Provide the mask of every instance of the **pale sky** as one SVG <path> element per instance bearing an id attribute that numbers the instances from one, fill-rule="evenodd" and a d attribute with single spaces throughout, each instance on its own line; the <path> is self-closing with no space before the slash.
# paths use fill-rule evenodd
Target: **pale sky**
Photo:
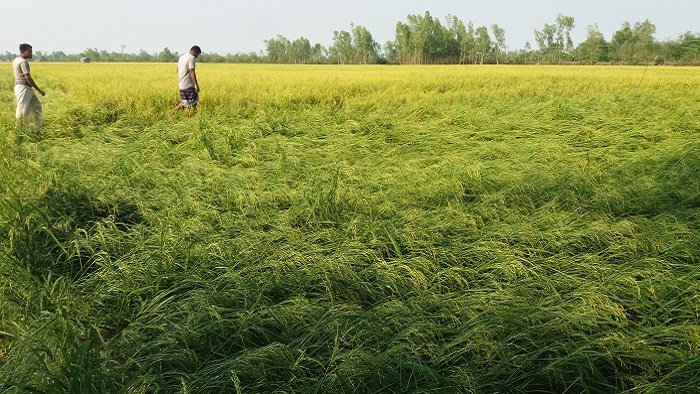
<path id="1" fill-rule="evenodd" d="M 313 44 L 319 43 L 326 47 L 331 46 L 334 30 L 351 30 L 351 23 L 366 27 L 381 46 L 395 38 L 395 26 L 398 21 L 406 22 L 408 14 L 424 14 L 427 10 L 444 24 L 446 15 L 455 15 L 465 22 L 472 21 L 476 26 L 497 24 L 505 30 L 509 49 L 522 49 L 527 41 L 535 48 L 533 29 L 542 29 L 545 23 L 553 24 L 558 13 L 574 17 L 576 26 L 571 35 L 576 45 L 586 38 L 586 26 L 596 24 L 608 41 L 626 20 L 633 24 L 648 19 L 657 27 L 656 40 L 674 39 L 686 31 L 700 32 L 700 0 L 494 0 L 490 1 L 448 0 L 262 0 L 244 1 L 204 0 L 125 0 L 117 1 L 87 0 L 28 0 L 5 5 L 0 16 L 0 53 L 18 51 L 18 45 L 25 41 L 44 53 L 62 50 L 66 53 L 79 53 L 90 47 L 119 53 L 125 45 L 125 53 L 137 53 L 142 49 L 155 54 L 167 46 L 172 52 L 184 53 L 193 45 L 199 45 L 204 52 L 231 53 L 265 50 L 264 40 L 280 34 L 291 40 L 304 36 Z"/>

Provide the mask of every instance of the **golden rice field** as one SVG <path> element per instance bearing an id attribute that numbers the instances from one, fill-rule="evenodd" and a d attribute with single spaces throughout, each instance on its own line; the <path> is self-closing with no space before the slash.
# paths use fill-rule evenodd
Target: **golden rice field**
<path id="1" fill-rule="evenodd" d="M 196 116 L 169 112 L 178 103 L 175 64 L 32 64 L 32 75 L 44 91 L 44 131 L 38 135 L 15 125 L 11 68 L 0 70 L 0 393 L 487 393 L 524 392 L 685 393 L 700 391 L 700 69 L 660 67 L 458 66 L 296 66 L 197 64 L 202 99 Z"/>

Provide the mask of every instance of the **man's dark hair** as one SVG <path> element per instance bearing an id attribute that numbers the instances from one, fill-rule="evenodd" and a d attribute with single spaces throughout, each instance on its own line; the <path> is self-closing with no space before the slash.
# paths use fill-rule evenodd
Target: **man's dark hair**
<path id="1" fill-rule="evenodd" d="M 198 54 L 201 54 L 201 48 L 197 45 L 193 45 L 195 46 L 192 46 L 190 50 L 193 51 Z"/>
<path id="2" fill-rule="evenodd" d="M 32 48 L 31 44 L 23 43 L 19 45 L 20 54 L 21 53 Z"/>

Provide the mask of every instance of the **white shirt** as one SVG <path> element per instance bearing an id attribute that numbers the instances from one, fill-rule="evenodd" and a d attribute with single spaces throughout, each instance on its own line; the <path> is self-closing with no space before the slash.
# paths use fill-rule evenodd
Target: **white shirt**
<path id="1" fill-rule="evenodd" d="M 13 69 L 15 81 L 15 85 L 28 85 L 26 79 L 26 75 L 30 73 L 30 68 L 28 60 L 19 56 L 14 59 L 13 64 Z"/>
<path id="2" fill-rule="evenodd" d="M 195 70 L 195 56 L 188 52 L 179 58 L 177 68 L 179 80 L 179 89 L 183 90 L 194 87 L 194 84 L 190 76 L 190 70 Z"/>

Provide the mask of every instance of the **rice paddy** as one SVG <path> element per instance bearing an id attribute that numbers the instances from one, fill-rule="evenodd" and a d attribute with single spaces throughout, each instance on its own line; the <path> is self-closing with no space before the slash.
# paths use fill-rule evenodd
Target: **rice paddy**
<path id="1" fill-rule="evenodd" d="M 178 101 L 174 64 L 62 64 L 38 63 L 32 66 L 33 77 L 44 90 L 44 131 L 39 135 L 16 127 L 10 68 L 0 70 L 0 369 L 0 393 L 295 393 L 700 392 L 700 147 L 700 72 L 697 68 L 534 66 L 298 66 L 197 64 L 202 99 L 196 116 L 169 113 Z"/>

